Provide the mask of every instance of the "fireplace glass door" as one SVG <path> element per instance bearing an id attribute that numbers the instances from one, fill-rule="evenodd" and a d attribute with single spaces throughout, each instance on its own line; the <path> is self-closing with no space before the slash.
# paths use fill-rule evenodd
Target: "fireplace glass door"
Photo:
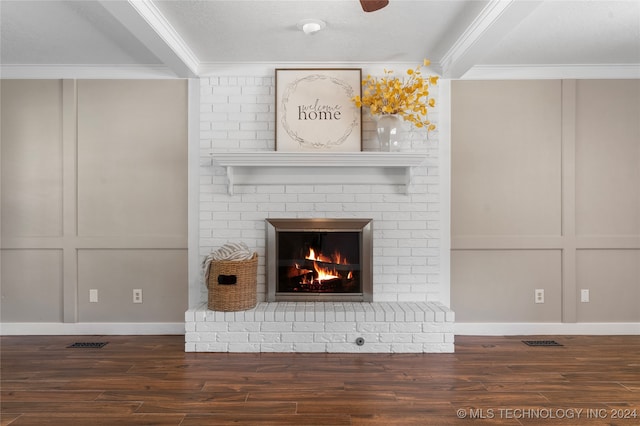
<path id="1" fill-rule="evenodd" d="M 267 284 L 269 301 L 291 300 L 299 301 L 371 301 L 371 239 L 370 220 L 352 219 L 267 219 Z"/>

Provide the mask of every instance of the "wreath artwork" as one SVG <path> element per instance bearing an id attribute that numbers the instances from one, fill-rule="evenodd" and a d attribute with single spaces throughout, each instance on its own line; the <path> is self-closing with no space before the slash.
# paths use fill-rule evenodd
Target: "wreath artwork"
<path id="1" fill-rule="evenodd" d="M 283 89 L 278 94 L 277 109 L 276 150 L 283 151 L 361 151 L 361 110 L 351 100 L 360 90 L 360 69 L 356 70 L 277 70 L 277 85 Z M 351 83 L 346 81 L 343 74 L 355 77 Z"/>
<path id="2" fill-rule="evenodd" d="M 347 138 L 358 124 L 355 118 L 344 128 L 344 133 L 334 140 L 328 139 L 323 139 L 323 135 L 309 135 L 306 139 L 293 129 L 289 125 L 287 121 L 287 106 L 291 93 L 295 91 L 300 83 L 312 83 L 319 80 L 329 80 L 333 83 L 343 88 L 347 97 L 353 97 L 354 90 L 345 82 L 336 78 L 329 77 L 321 75 L 310 75 L 310 76 L 299 79 L 288 85 L 283 95 L 282 104 L 283 113 L 282 118 L 282 124 L 290 137 L 299 143 L 301 147 L 324 148 L 328 148 L 337 145 L 341 145 Z"/>

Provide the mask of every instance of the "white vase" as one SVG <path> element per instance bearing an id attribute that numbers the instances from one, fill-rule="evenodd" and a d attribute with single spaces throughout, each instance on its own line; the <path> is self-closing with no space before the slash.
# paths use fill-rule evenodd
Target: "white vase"
<path id="1" fill-rule="evenodd" d="M 380 146 L 380 151 L 400 151 L 402 148 L 402 129 L 403 120 L 401 116 L 393 114 L 384 114 L 377 117 L 377 133 Z"/>

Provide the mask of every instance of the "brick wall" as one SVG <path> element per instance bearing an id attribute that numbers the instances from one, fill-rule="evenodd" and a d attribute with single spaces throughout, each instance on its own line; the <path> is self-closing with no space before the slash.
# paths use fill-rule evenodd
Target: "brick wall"
<path id="1" fill-rule="evenodd" d="M 185 314 L 185 351 L 190 352 L 270 352 L 389 353 L 450 353 L 454 351 L 454 312 L 437 302 L 424 303 L 396 302 L 366 303 L 332 302 L 277 302 L 273 303 L 260 303 L 253 309 L 236 312 L 207 311 L 206 306 L 189 309 Z M 358 345 L 357 339 L 363 339 Z"/>
<path id="2" fill-rule="evenodd" d="M 201 109 L 200 232 L 200 253 L 202 257 L 229 241 L 243 241 L 257 252 L 260 258 L 258 273 L 258 301 L 265 301 L 265 228 L 264 219 L 268 217 L 344 217 L 373 218 L 374 254 L 374 278 L 373 289 L 375 302 L 440 301 L 440 220 L 438 167 L 420 167 L 415 170 L 411 193 L 407 196 L 398 185 L 358 185 L 342 184 L 237 186 L 233 196 L 227 194 L 225 169 L 215 166 L 210 152 L 245 150 L 275 150 L 275 88 L 273 76 L 217 76 L 201 79 Z M 438 152 L 437 132 L 431 133 L 428 139 L 422 133 L 408 132 L 413 150 L 428 153 L 431 158 L 437 158 Z M 368 114 L 363 113 L 363 150 L 375 150 L 375 126 Z M 203 284 L 200 299 L 206 302 L 206 289 Z M 437 123 L 437 109 L 429 117 Z"/>

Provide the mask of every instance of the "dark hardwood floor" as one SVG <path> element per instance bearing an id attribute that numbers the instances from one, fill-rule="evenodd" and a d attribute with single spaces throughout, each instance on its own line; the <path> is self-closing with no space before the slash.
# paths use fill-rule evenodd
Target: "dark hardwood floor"
<path id="1" fill-rule="evenodd" d="M 246 354 L 184 353 L 183 336 L 6 336 L 1 338 L 1 425 L 223 425 L 227 424 L 276 425 L 450 425 L 454 424 L 557 425 L 640 425 L 640 336 L 456 337 L 456 354 Z M 108 341 L 102 349 L 71 349 L 66 346 L 77 341 Z M 564 347 L 528 347 L 520 341 L 537 339 L 554 339 Z"/>

